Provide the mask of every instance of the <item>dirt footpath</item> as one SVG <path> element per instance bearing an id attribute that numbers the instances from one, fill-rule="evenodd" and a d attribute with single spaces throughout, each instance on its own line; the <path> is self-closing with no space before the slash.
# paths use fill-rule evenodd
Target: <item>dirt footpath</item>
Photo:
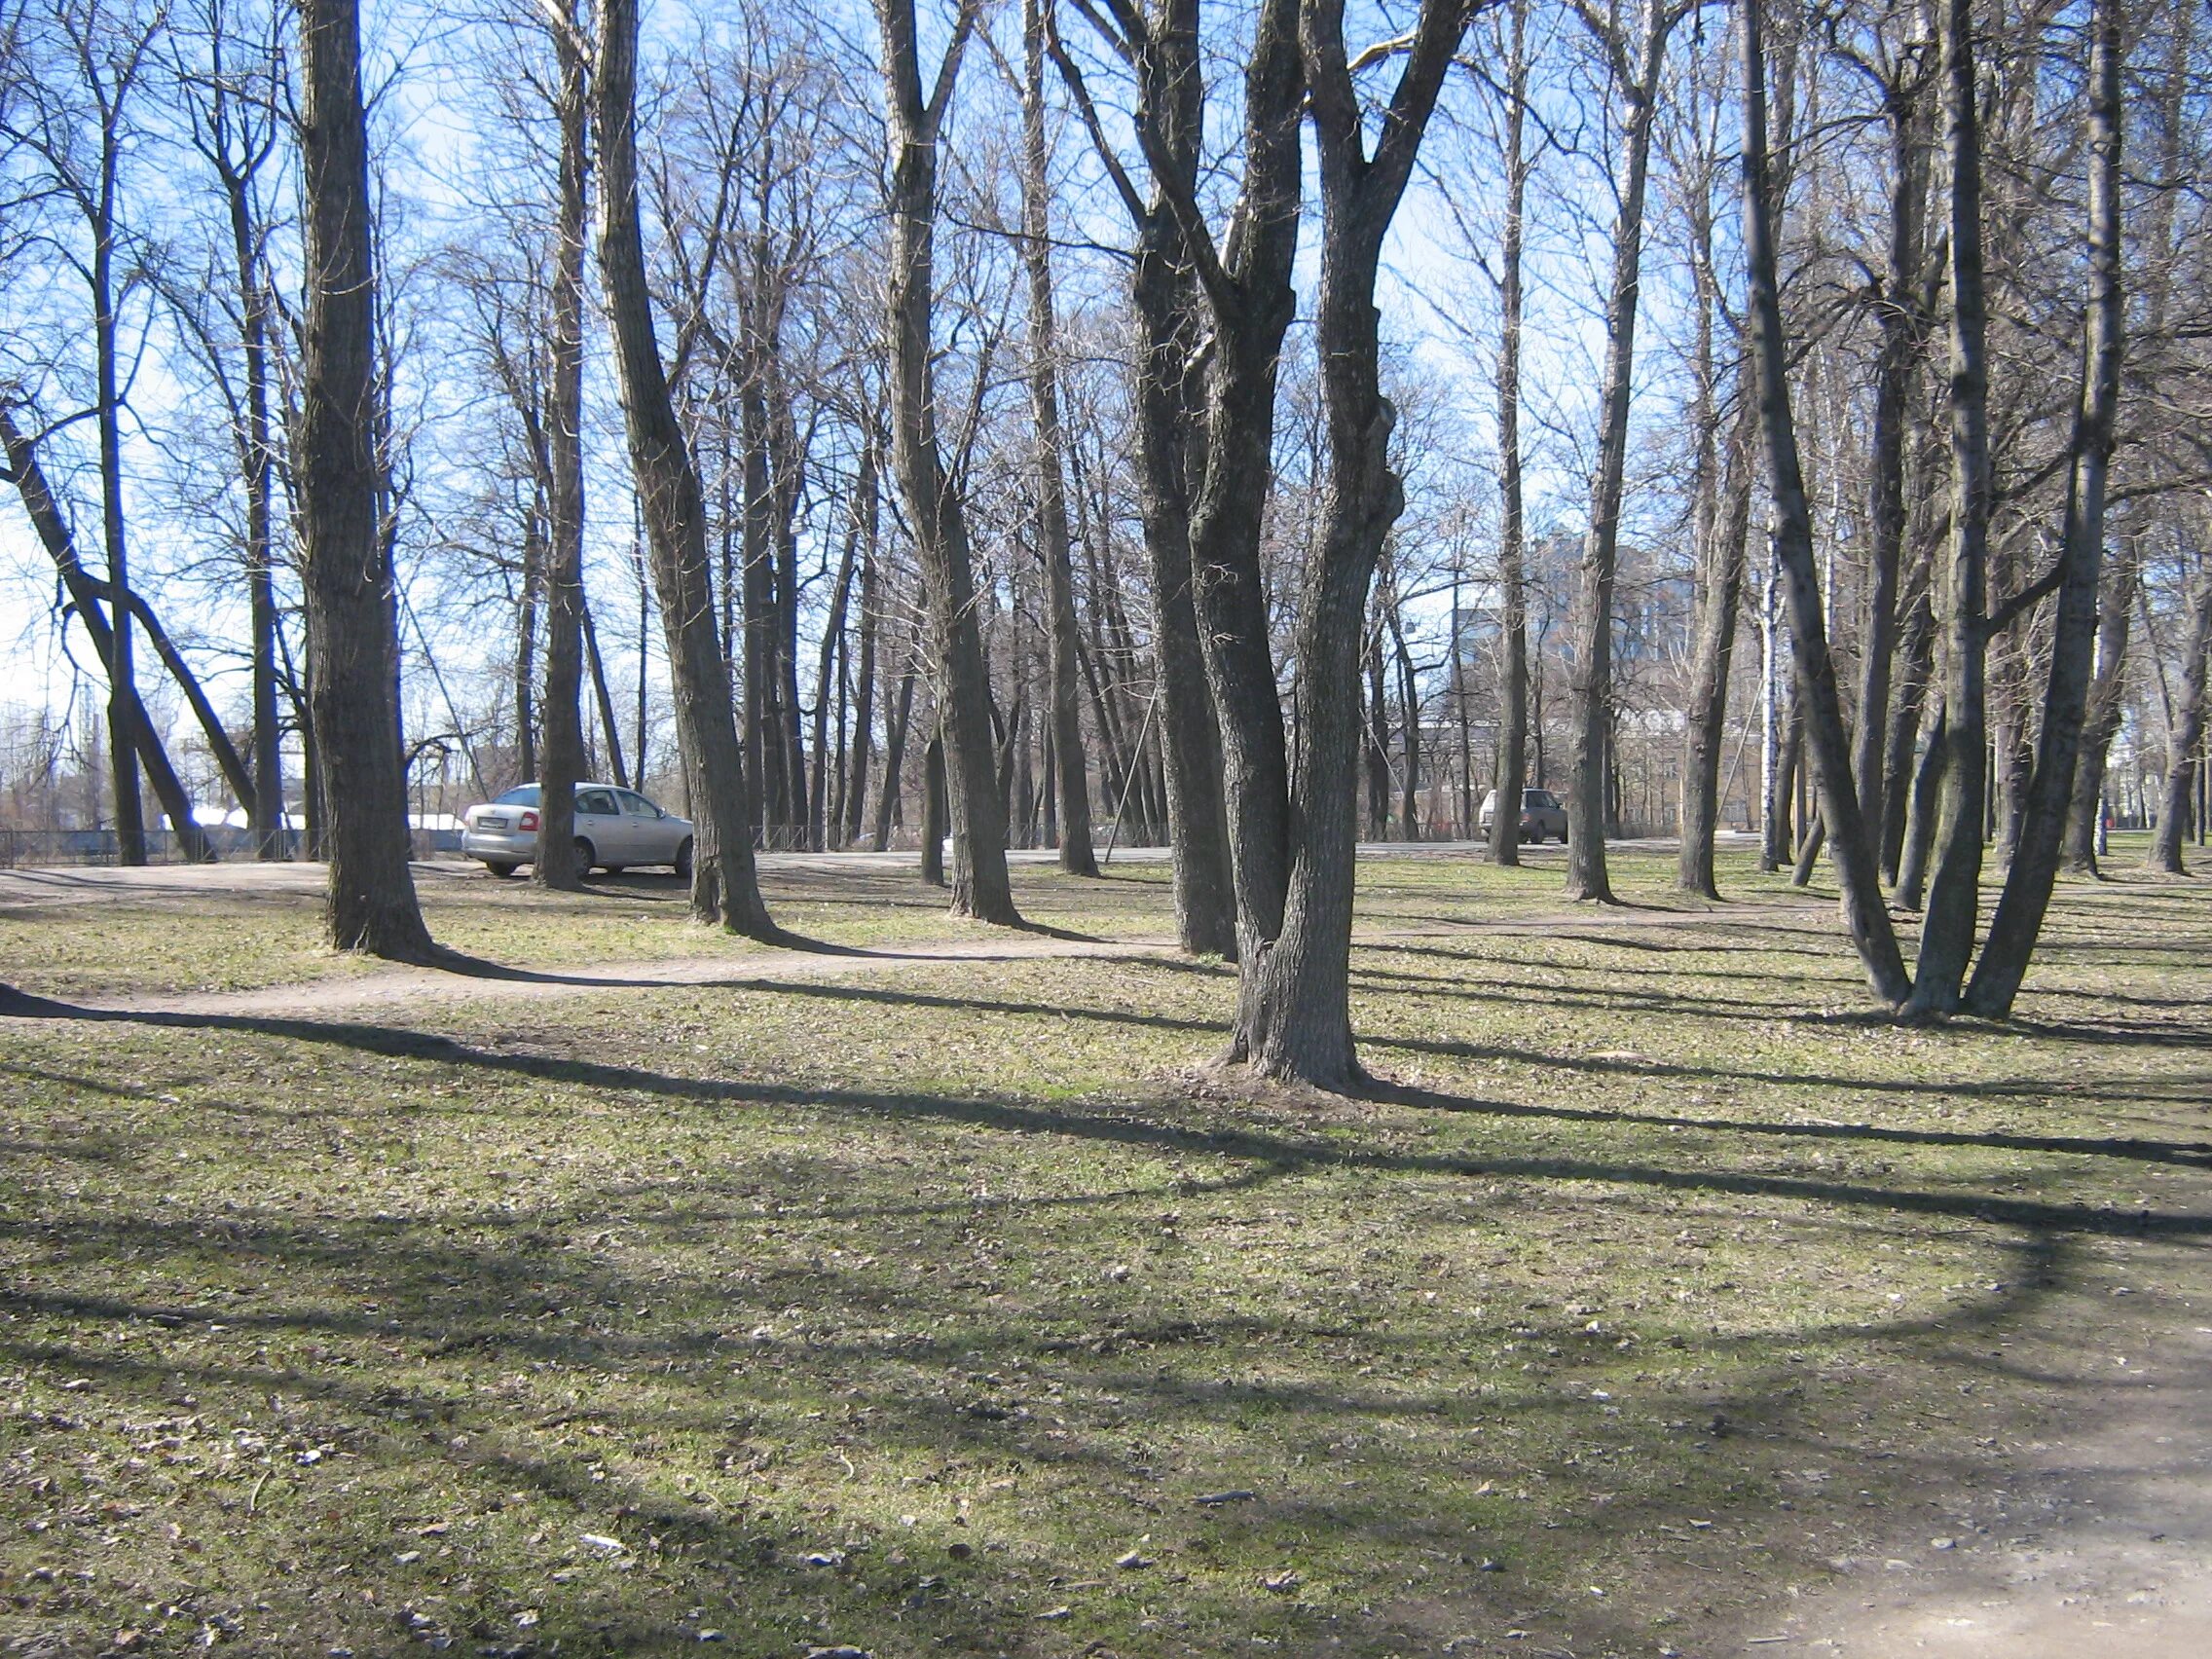
<path id="1" fill-rule="evenodd" d="M 1889 1529 L 1894 1555 L 1849 1561 L 1832 1586 L 1770 1605 L 1724 1638 L 1713 1653 L 1850 1655 L 1852 1659 L 2203 1659 L 2212 1654 L 2212 1281 L 2204 1244 L 2161 1239 L 2112 1245 L 2082 1289 L 2054 1303 L 2008 1367 L 2056 1394 L 2061 1402 L 2040 1439 L 1993 1449 L 1950 1487 L 1931 1486 Z"/>

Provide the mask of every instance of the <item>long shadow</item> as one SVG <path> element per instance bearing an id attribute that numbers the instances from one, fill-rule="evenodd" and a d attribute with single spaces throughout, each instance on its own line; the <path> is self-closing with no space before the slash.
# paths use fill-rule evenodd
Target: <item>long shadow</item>
<path id="1" fill-rule="evenodd" d="M 1464 1098 L 1414 1087 L 1375 1081 L 1368 1089 L 1370 1096 L 1419 1109 L 1487 1116 L 1694 1130 L 1702 1132 L 1934 1147 L 1970 1147 L 2036 1153 L 2103 1157 L 2188 1168 L 2212 1169 L 2212 1143 L 2170 1142 L 2125 1137 L 2087 1137 L 1900 1128 L 1860 1124 L 1798 1124 L 1764 1121 L 1723 1120 L 1593 1108 L 1555 1107 Z"/>
<path id="2" fill-rule="evenodd" d="M 2134 1212 L 1963 1192 L 1923 1191 L 1806 1178 L 1558 1157 L 1478 1159 L 1349 1145 L 1317 1136 L 1302 1138 L 1247 1126 L 1199 1128 L 1147 1119 L 1077 1112 L 1003 1099 L 806 1088 L 754 1081 L 682 1078 L 629 1065 L 474 1049 L 448 1037 L 406 1029 L 299 1018 L 154 1013 L 123 1014 L 18 995 L 3 1011 L 28 1017 L 237 1032 L 338 1047 L 381 1056 L 422 1059 L 532 1080 L 669 1097 L 801 1110 L 846 1110 L 888 1119 L 951 1122 L 1019 1133 L 1047 1133 L 1118 1144 L 1255 1160 L 1292 1169 L 1355 1169 L 1396 1174 L 1594 1182 L 1903 1211 L 2058 1232 L 2128 1236 L 2212 1236 L 2212 1214 Z M 1424 1097 L 1432 1105 L 1483 1112 L 1492 1103 L 1435 1092 Z"/>

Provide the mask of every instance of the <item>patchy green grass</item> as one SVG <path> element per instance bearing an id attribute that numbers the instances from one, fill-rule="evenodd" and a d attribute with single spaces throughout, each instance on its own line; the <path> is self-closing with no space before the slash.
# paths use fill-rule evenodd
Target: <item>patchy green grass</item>
<path id="1" fill-rule="evenodd" d="M 2144 1241 L 2205 1235 L 2212 888 L 2151 882 L 2066 888 L 2018 1026 L 1915 1030 L 1863 1020 L 1864 989 L 1824 903 L 1732 866 L 1733 905 L 1675 909 L 1663 860 L 1623 858 L 1623 892 L 1653 908 L 1564 911 L 1554 868 L 1511 872 L 1418 854 L 1365 867 L 1354 1008 L 1378 1095 L 1358 1104 L 1249 1093 L 1205 1071 L 1235 991 L 1225 969 L 1154 956 L 934 964 L 705 987 L 325 1015 L 5 1018 L 0 1119 L 0 1635 L 38 1652 L 481 1652 L 579 1655 L 688 1650 L 714 1631 L 728 1653 L 1020 1654 L 1701 1652 L 1696 1637 L 1745 1604 L 1893 1547 L 1903 1507 L 1951 1504 L 1980 1456 L 2037 1431 L 2049 1405 L 2036 1356 L 2078 1339 L 2070 1300 L 2122 1281 Z M 1098 889 L 1024 873 L 1029 910 L 1094 938 L 1166 933 L 1163 866 Z M 562 903 L 458 899 L 518 959 L 577 951 Z M 797 931 L 830 935 L 844 875 L 796 873 L 779 907 Z M 696 952 L 703 936 L 654 916 L 594 947 Z"/>

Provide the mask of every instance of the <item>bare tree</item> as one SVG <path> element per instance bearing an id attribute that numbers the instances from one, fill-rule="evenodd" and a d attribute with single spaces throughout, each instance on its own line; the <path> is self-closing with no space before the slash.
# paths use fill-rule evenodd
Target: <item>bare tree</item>
<path id="1" fill-rule="evenodd" d="M 1615 175 L 1617 201 L 1610 282 L 1605 313 L 1607 343 L 1602 393 L 1598 462 L 1593 476 L 1575 619 L 1567 890 L 1568 898 L 1611 903 L 1604 847 L 1610 776 L 1607 761 L 1612 714 L 1613 600 L 1635 358 L 1635 338 L 1641 284 L 1642 226 L 1654 119 L 1668 39 L 1684 10 L 1680 0 L 1642 0 L 1638 27 L 1632 35 L 1615 8 L 1603 13 L 1588 0 L 1573 0 L 1575 9 L 1596 41 L 1623 103 Z"/>
<path id="2" fill-rule="evenodd" d="M 1788 350 L 1782 316 L 1766 126 L 1767 104 L 1762 0 L 1745 0 L 1741 21 L 1745 77 L 1743 155 L 1746 254 L 1750 278 L 1750 335 L 1771 502 L 1770 536 L 1786 584 L 1805 738 L 1841 884 L 1844 918 L 1877 996 L 1901 1006 L 1911 989 L 1880 889 L 1875 849 L 1860 810 L 1815 563 L 1812 529 L 1787 379 Z"/>
<path id="3" fill-rule="evenodd" d="M 311 707 L 329 871 L 328 927 L 334 944 L 396 959 L 423 960 L 433 954 L 409 869 L 405 768 L 400 745 L 396 596 L 388 545 L 380 533 L 374 269 L 367 140 L 359 75 L 357 0 L 300 0 L 300 137 L 305 209 L 305 249 L 300 404 L 293 453 L 297 482 L 300 566 L 306 602 Z"/>
<path id="4" fill-rule="evenodd" d="M 776 936 L 756 885 L 744 757 L 735 725 L 727 660 L 717 629 L 708 560 L 706 509 L 699 477 L 673 401 L 653 324 L 640 220 L 636 148 L 637 0 L 602 0 L 595 100 L 601 185 L 599 262 L 647 551 L 667 641 L 680 748 L 696 831 L 691 860 L 692 911 L 698 920 L 754 937 Z"/>
<path id="5" fill-rule="evenodd" d="M 1046 119 L 1044 0 L 1023 0 L 1022 159 L 1022 249 L 1030 307 L 1029 377 L 1036 423 L 1036 519 L 1049 591 L 1051 738 L 1056 764 L 1059 865 L 1079 876 L 1098 874 L 1092 846 L 1088 778 L 1080 717 L 1077 618 L 1068 522 L 1058 388 L 1055 304 L 1051 254 L 1050 189 Z"/>
<path id="6" fill-rule="evenodd" d="M 564 0 L 547 21 L 557 67 L 555 109 L 559 137 L 546 400 L 543 418 L 547 538 L 544 588 L 547 611 L 547 640 L 539 766 L 539 838 L 533 878 L 548 888 L 572 889 L 581 884 L 574 833 L 574 792 L 584 766 L 581 705 L 584 608 L 582 571 L 585 511 L 583 469 L 583 307 L 588 227 L 587 181 L 590 111 L 586 62 L 588 18 L 579 0 Z"/>
<path id="7" fill-rule="evenodd" d="M 1997 1019 L 2009 1015 L 2041 930 L 2057 869 L 2092 676 L 2108 480 L 2114 445 L 2122 342 L 2120 165 L 2123 120 L 2120 103 L 2121 23 L 2120 0 L 2097 0 L 2091 15 L 2088 132 L 2091 157 L 2087 212 L 2089 285 L 2083 350 L 2083 382 L 2076 411 L 2061 542 L 2061 576 L 2034 769 L 2009 869 L 1965 998 L 1970 1011 Z"/>
<path id="8" fill-rule="evenodd" d="M 1501 311 L 1496 385 L 1500 498 L 1499 572 L 1503 601 L 1501 688 L 1494 805 L 1490 841 L 1492 859 L 1498 865 L 1517 866 L 1522 798 L 1526 780 L 1529 712 L 1529 682 L 1525 503 L 1521 430 L 1525 205 L 1531 166 L 1526 152 L 1530 65 L 1528 48 L 1529 0 L 1511 0 L 1505 66 L 1504 217 L 1500 241 L 1498 285 Z"/>
<path id="9" fill-rule="evenodd" d="M 940 447 L 932 322 L 939 142 L 967 43 L 976 25 L 979 0 L 963 0 L 931 88 L 925 96 L 913 0 L 876 0 L 882 38 L 893 228 L 889 307 L 893 375 L 893 454 L 923 571 L 939 697 L 953 855 L 952 903 L 954 912 L 1000 924 L 1018 924 L 1006 863 L 1006 814 L 998 787 L 990 722 L 989 682 L 976 611 L 977 592 L 965 506 Z"/>

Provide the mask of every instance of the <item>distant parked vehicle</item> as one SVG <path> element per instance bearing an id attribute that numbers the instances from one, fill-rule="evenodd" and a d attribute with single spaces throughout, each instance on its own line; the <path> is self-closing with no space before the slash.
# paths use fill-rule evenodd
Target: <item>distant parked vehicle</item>
<path id="1" fill-rule="evenodd" d="M 1567 838 L 1567 820 L 1564 804 L 1554 793 L 1547 790 L 1531 788 L 1523 791 L 1519 839 L 1523 844 L 1537 844 L 1551 837 L 1564 844 Z M 1479 810 L 1479 833 L 1486 839 L 1492 831 L 1497 793 L 1493 790 L 1484 797 Z"/>
<path id="2" fill-rule="evenodd" d="M 599 866 L 611 876 L 635 866 L 671 866 L 680 880 L 691 879 L 694 828 L 688 820 L 668 813 L 638 793 L 603 783 L 578 784 L 574 803 L 574 845 L 580 873 Z M 461 849 L 466 856 L 482 862 L 495 877 L 510 877 L 519 866 L 535 862 L 540 820 L 538 785 L 529 784 L 510 790 L 488 803 L 472 806 L 465 815 Z"/>

